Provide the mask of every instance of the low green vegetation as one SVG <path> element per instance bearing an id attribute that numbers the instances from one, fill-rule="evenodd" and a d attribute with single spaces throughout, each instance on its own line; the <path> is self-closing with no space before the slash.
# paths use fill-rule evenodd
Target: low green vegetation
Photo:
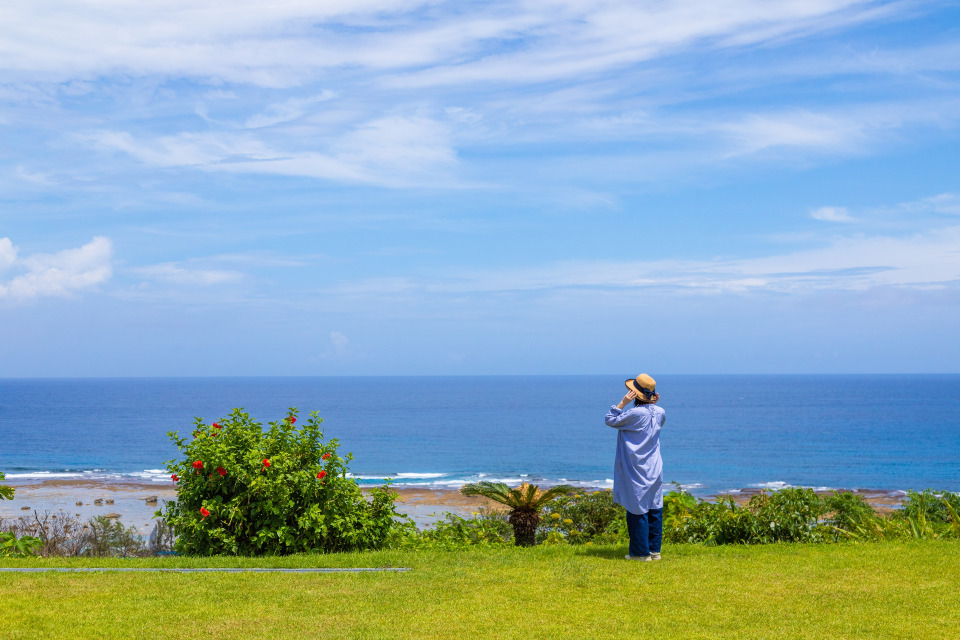
<path id="1" fill-rule="evenodd" d="M 711 638 L 956 638 L 960 600 L 960 541 L 907 540 L 859 544 L 665 545 L 662 562 L 634 563 L 623 560 L 625 545 L 476 546 L 454 550 L 397 550 L 258 558 L 235 557 L 122 559 L 6 558 L 0 566 L 297 567 L 410 567 L 406 573 L 318 574 L 262 573 L 166 573 L 0 574 L 0 635 L 6 640 L 77 638 L 268 638 L 449 639 L 493 637 L 506 639 Z"/>
<path id="2" fill-rule="evenodd" d="M 700 500 L 683 491 L 669 492 L 664 499 L 664 540 L 669 543 L 691 543 L 709 546 L 784 543 L 825 543 L 902 540 L 907 539 L 960 539 L 959 495 L 942 491 L 909 492 L 903 508 L 886 515 L 878 514 L 860 495 L 839 491 L 823 497 L 810 489 L 789 488 L 773 492 L 761 492 L 742 505 L 727 496 L 714 501 Z M 613 502 L 612 491 L 567 492 L 545 505 L 536 534 L 537 543 L 550 545 L 625 544 L 628 538 L 623 508 Z M 460 545 L 490 545 L 511 543 L 512 528 L 505 514 L 494 511 L 481 511 L 468 519 L 449 514 L 433 528 L 425 531 L 409 530 L 394 537 L 393 545 L 408 548 L 448 548 Z"/>
<path id="3" fill-rule="evenodd" d="M 674 492 L 665 498 L 665 539 L 674 542 L 702 543 L 709 545 L 734 544 L 762 544 L 792 542 L 880 541 L 902 539 L 937 539 L 960 538 L 960 519 L 957 515 L 960 496 L 944 491 L 909 492 L 903 508 L 884 516 L 878 513 L 859 495 L 839 491 L 823 498 L 810 489 L 790 488 L 753 496 L 746 505 L 739 505 L 729 496 L 713 502 L 693 500 L 681 492 Z"/>
<path id="4" fill-rule="evenodd" d="M 18 536 L 15 531 L 0 529 L 0 557 L 5 557 L 28 556 L 37 554 L 42 544 L 41 540 L 35 536 L 27 535 L 22 535 Z M 16 490 L 12 487 L 0 485 L 0 500 L 13 500 Z M 0 481 L 5 480 L 5 474 L 0 471 Z"/>

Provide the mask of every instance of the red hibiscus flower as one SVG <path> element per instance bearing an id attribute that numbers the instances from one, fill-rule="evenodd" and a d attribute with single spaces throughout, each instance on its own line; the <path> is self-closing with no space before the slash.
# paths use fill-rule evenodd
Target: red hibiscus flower
<path id="1" fill-rule="evenodd" d="M 209 516 L 211 514 L 210 513 L 205 507 L 201 507 L 200 511 L 202 516 L 202 520 Z"/>
<path id="2" fill-rule="evenodd" d="M 216 422 L 215 422 L 211 424 L 214 429 L 220 429 L 222 428 L 220 424 Z"/>
<path id="3" fill-rule="evenodd" d="M 264 468 L 267 468 L 271 466 L 271 464 L 270 460 L 265 458 L 262 463 Z"/>
<path id="4" fill-rule="evenodd" d="M 329 458 L 331 454 L 330 453 L 326 453 L 320 457 L 324 460 L 330 459 Z"/>
<path id="5" fill-rule="evenodd" d="M 327 475 L 326 471 L 321 470 L 317 475 L 317 478 L 321 480 Z"/>
<path id="6" fill-rule="evenodd" d="M 179 478 L 177 474 L 173 474 L 172 473 L 171 478 L 174 482 L 178 482 L 179 480 Z"/>
<path id="7" fill-rule="evenodd" d="M 204 466 L 202 461 L 198 460 L 193 463 L 193 468 L 197 469 L 198 470 L 202 468 Z"/>
<path id="8" fill-rule="evenodd" d="M 289 419 L 292 425 L 293 424 L 297 421 L 296 417 L 292 416 L 290 416 Z"/>
<path id="9" fill-rule="evenodd" d="M 225 468 L 221 467 L 217 467 L 216 472 L 222 477 L 226 476 L 226 472 Z"/>

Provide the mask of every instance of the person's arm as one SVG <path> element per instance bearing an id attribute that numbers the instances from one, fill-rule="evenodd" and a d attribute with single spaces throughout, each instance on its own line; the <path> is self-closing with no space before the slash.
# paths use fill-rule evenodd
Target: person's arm
<path id="1" fill-rule="evenodd" d="M 624 407 L 636 397 L 633 391 L 629 391 L 621 400 L 618 405 L 612 406 L 605 418 L 605 423 L 610 427 L 620 429 L 633 427 L 637 422 L 637 416 L 623 413 Z"/>

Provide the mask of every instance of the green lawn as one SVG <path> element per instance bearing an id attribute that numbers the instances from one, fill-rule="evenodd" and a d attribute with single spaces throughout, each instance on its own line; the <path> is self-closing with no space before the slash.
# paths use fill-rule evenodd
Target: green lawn
<path id="1" fill-rule="evenodd" d="M 792 638 L 960 638 L 960 542 L 917 542 L 853 545 L 775 545 L 748 547 L 667 546 L 659 564 L 623 561 L 625 547 L 561 547 L 474 549 L 456 552 L 389 552 L 263 559 L 65 560 L 1 560 L 0 566 L 402 566 L 414 569 L 407 573 L 330 574 L 178 574 L 172 573 L 0 574 L 0 636 L 5 640 L 32 638 L 354 638 Z"/>

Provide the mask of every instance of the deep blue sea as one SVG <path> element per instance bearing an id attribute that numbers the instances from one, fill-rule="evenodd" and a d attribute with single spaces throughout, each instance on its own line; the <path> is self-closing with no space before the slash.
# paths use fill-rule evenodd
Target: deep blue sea
<path id="1" fill-rule="evenodd" d="M 609 486 L 617 433 L 603 424 L 604 413 L 624 394 L 623 376 L 495 376 L 491 377 L 435 377 L 95 379 L 0 379 L 0 469 L 14 482 L 35 477 L 124 477 L 168 482 L 164 466 L 176 453 L 166 434 L 170 431 L 191 432 L 195 415 L 210 422 L 241 406 L 262 422 L 281 418 L 289 407 L 299 407 L 302 417 L 314 409 L 325 419 L 325 436 L 341 439 L 341 451 L 355 454 L 351 470 L 361 483 L 377 483 L 391 477 L 395 484 L 453 488 L 478 479 Z M 667 416 L 661 439 L 666 481 L 675 481 L 701 494 L 753 487 L 799 486 L 901 490 L 927 488 L 960 491 L 960 375 L 660 376 L 657 381 Z"/>

